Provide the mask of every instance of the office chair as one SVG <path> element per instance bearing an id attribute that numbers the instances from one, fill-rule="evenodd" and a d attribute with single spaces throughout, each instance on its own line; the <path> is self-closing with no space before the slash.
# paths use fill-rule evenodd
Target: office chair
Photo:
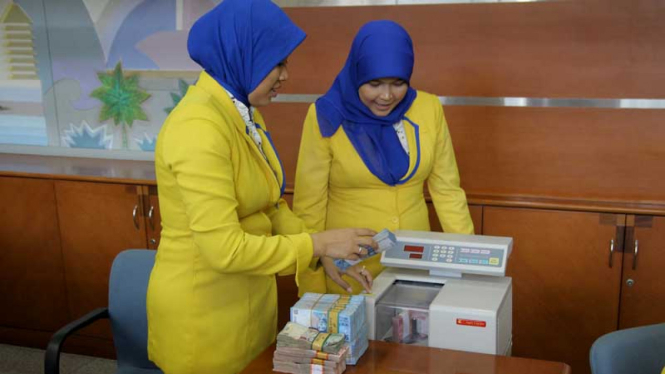
<path id="1" fill-rule="evenodd" d="M 592 346 L 590 352 L 590 363 L 593 374 L 661 374 L 665 366 L 665 323 L 614 331 L 599 337 Z"/>
<path id="2" fill-rule="evenodd" d="M 116 374 L 164 374 L 148 359 L 147 348 L 147 330 L 146 297 L 149 277 L 154 264 L 156 251 L 151 250 L 126 250 L 117 255 L 112 266 L 109 283 L 109 301 L 108 308 L 99 308 L 72 322 L 57 331 L 49 341 L 45 356 L 45 374 L 59 374 L 60 349 L 65 339 L 71 334 L 97 320 L 104 318 L 110 319 L 117 358 L 117 369 Z"/>

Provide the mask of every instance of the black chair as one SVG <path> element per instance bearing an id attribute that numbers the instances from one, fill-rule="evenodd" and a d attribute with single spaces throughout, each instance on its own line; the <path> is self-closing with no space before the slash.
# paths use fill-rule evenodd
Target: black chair
<path id="1" fill-rule="evenodd" d="M 110 318 L 117 358 L 117 374 L 163 374 L 161 370 L 148 360 L 147 347 L 147 329 L 146 298 L 148 282 L 155 259 L 155 250 L 126 250 L 117 255 L 113 263 L 110 276 L 109 287 L 109 308 L 99 308 L 63 327 L 55 333 L 48 344 L 45 357 L 45 374 L 59 374 L 60 351 L 65 339 L 74 332 L 102 318 Z"/>

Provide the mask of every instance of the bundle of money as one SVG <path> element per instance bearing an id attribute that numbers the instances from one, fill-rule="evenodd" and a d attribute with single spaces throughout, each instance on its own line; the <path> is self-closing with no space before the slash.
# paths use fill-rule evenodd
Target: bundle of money
<path id="1" fill-rule="evenodd" d="M 373 237 L 374 241 L 379 245 L 377 251 L 372 248 L 367 246 L 362 246 L 368 251 L 367 255 L 358 260 L 350 260 L 336 259 L 334 262 L 337 267 L 343 271 L 365 259 L 373 256 L 381 252 L 386 251 L 391 249 L 395 246 L 397 241 L 395 236 L 392 232 L 387 229 L 383 229 L 382 231 L 378 233 Z"/>
<path id="2" fill-rule="evenodd" d="M 306 350 L 295 348 L 281 347 L 277 347 L 274 354 L 274 358 L 284 361 L 291 361 L 301 363 L 312 363 L 313 360 L 318 360 L 331 361 L 337 363 L 344 362 L 350 348 L 346 345 L 336 354 L 332 354 L 314 350 Z"/>
<path id="3" fill-rule="evenodd" d="M 306 293 L 291 309 L 291 321 L 303 325 L 315 328 L 321 332 L 340 333 L 344 334 L 346 342 L 350 342 L 359 337 L 358 332 L 365 321 L 365 303 L 364 296 L 355 296 L 328 294 Z"/>
<path id="4" fill-rule="evenodd" d="M 350 347 L 344 342 L 342 334 L 322 333 L 316 330 L 289 321 L 284 329 L 277 336 L 277 347 L 273 356 L 273 367 L 274 371 L 297 374 L 319 373 L 324 374 L 341 374 L 346 368 L 346 362 Z"/>
<path id="5" fill-rule="evenodd" d="M 350 342 L 346 343 L 348 350 L 348 354 L 346 357 L 346 363 L 349 365 L 355 365 L 360 358 L 365 352 L 369 345 L 367 336 L 368 332 L 368 324 L 366 323 L 358 330 L 358 338 Z"/>
<path id="6" fill-rule="evenodd" d="M 291 322 L 288 322 L 284 328 L 277 336 L 277 347 L 299 348 L 300 349 L 321 351 L 327 353 L 338 354 L 344 347 L 344 335 L 337 333 L 323 333 L 311 328 Z"/>
<path id="7" fill-rule="evenodd" d="M 365 321 L 365 303 L 364 296 L 353 296 L 329 294 L 306 293 L 291 309 L 291 322 L 310 327 L 322 332 L 343 334 L 349 352 L 346 358 L 346 363 L 354 365 L 366 350 L 368 345 L 368 325 Z"/>
<path id="8" fill-rule="evenodd" d="M 310 374 L 314 373 L 321 374 L 341 374 L 346 369 L 343 369 L 339 366 L 332 367 L 324 366 L 316 364 L 300 364 L 291 362 L 277 361 L 273 361 L 273 370 L 277 372 L 289 373 L 296 374 Z"/>

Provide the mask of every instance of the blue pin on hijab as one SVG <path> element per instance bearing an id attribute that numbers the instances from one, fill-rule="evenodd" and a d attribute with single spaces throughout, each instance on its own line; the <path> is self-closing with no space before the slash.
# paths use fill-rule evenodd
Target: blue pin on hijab
<path id="1" fill-rule="evenodd" d="M 360 86 L 372 80 L 383 78 L 397 78 L 409 82 L 413 71 L 414 59 L 412 40 L 404 28 L 393 21 L 382 20 L 367 23 L 359 31 L 354 40 L 345 65 L 326 94 L 316 101 L 317 116 L 322 137 L 331 137 L 341 125 L 349 139 L 369 170 L 384 183 L 391 185 L 403 183 L 400 179 L 406 174 L 409 164 L 409 157 L 401 146 L 393 125 L 404 119 L 405 114 L 415 99 L 417 94 L 410 86 L 404 98 L 386 117 L 375 116 L 361 101 L 358 92 Z"/>
<path id="2" fill-rule="evenodd" d="M 278 64 L 289 56 L 306 37 L 305 33 L 291 21 L 280 8 L 269 0 L 225 0 L 200 18 L 191 28 L 188 39 L 188 50 L 190 57 L 220 84 L 246 105 L 250 105 L 248 96 Z"/>

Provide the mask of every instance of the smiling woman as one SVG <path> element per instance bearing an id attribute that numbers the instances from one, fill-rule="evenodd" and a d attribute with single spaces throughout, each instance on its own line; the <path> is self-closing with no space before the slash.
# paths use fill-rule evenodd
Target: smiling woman
<path id="1" fill-rule="evenodd" d="M 361 225 L 377 230 L 387 229 L 430 230 L 428 215 L 422 187 L 426 180 L 441 224 L 446 232 L 470 234 L 474 231 L 464 192 L 461 188 L 452 143 L 440 103 L 436 96 L 413 89 L 410 84 L 414 61 L 412 40 L 405 29 L 393 21 L 373 21 L 364 25 L 355 37 L 346 64 L 326 94 L 310 107 L 304 126 L 295 181 L 294 210 L 309 226 L 319 230 Z M 377 255 L 341 272 L 330 259 L 322 258 L 319 267 L 316 262 L 311 265 L 308 281 L 301 284 L 300 292 L 342 293 L 368 290 L 372 280 L 382 269 Z"/>
<path id="2" fill-rule="evenodd" d="M 406 95 L 408 88 L 408 83 L 401 79 L 397 78 L 379 78 L 371 81 L 360 86 L 358 92 L 360 99 L 365 106 L 369 108 L 374 115 L 381 117 L 388 115 L 402 100 Z"/>

